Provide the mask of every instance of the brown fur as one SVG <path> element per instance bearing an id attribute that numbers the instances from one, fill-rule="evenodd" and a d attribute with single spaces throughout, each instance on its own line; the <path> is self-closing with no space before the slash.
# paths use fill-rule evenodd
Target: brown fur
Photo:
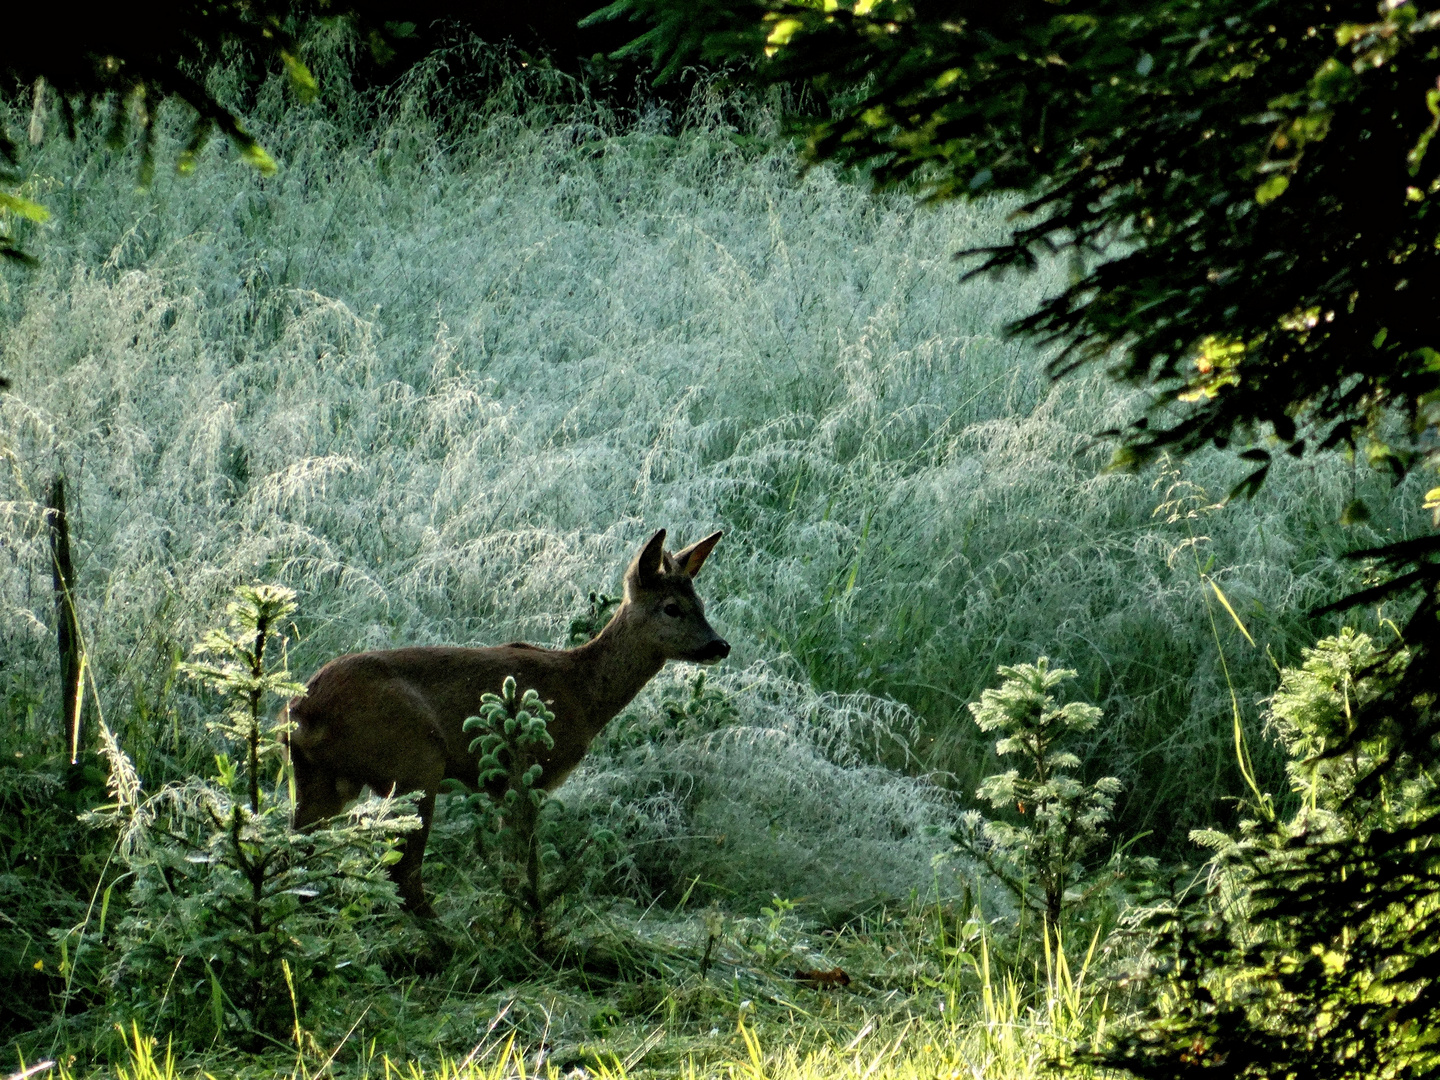
<path id="1" fill-rule="evenodd" d="M 594 738 L 671 658 L 710 663 L 728 655 L 729 645 L 710 628 L 692 582 L 720 536 L 718 532 L 673 555 L 663 551 L 664 530 L 659 530 L 633 560 L 625 576 L 623 602 L 597 638 L 575 649 L 553 650 L 518 642 L 489 648 L 419 647 L 345 655 L 328 662 L 309 682 L 306 695 L 288 705 L 294 726 L 289 741 L 298 792 L 293 824 L 300 829 L 335 815 L 365 784 L 378 793 L 420 792 L 421 829 L 407 838 L 402 858 L 392 871 L 406 906 L 422 914 L 432 914 L 422 888 L 421 863 L 438 789 L 445 778 L 475 787 L 479 763 L 467 748 L 473 736 L 463 731 L 463 721 L 478 712 L 482 693 L 499 691 L 506 676 L 514 676 L 520 691 L 534 687 L 556 716 L 549 729 L 556 745 L 541 762 L 545 789 L 554 790 L 581 761 Z"/>

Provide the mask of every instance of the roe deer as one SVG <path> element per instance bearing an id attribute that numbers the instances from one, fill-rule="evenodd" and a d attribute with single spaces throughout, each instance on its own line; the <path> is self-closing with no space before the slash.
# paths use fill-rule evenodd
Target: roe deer
<path id="1" fill-rule="evenodd" d="M 555 714 L 549 729 L 555 746 L 542 761 L 542 786 L 553 791 L 580 762 L 594 738 L 670 659 L 707 663 L 726 658 L 731 648 L 710 626 L 691 582 L 722 535 L 719 531 L 674 554 L 663 552 L 664 529 L 655 533 L 626 570 L 622 603 L 598 636 L 576 649 L 554 650 L 518 642 L 489 648 L 417 647 L 344 655 L 329 662 L 310 679 L 306 694 L 288 705 L 294 726 L 288 738 L 297 794 L 293 825 L 301 829 L 336 814 L 367 785 L 375 792 L 420 792 L 421 827 L 405 839 L 402 858 L 391 870 L 405 906 L 420 915 L 434 915 L 422 888 L 421 865 L 437 793 L 445 778 L 476 788 L 479 762 L 467 749 L 473 737 L 462 730 L 464 719 L 478 712 L 483 692 L 500 692 L 505 676 L 513 676 L 520 690 L 534 687 Z"/>

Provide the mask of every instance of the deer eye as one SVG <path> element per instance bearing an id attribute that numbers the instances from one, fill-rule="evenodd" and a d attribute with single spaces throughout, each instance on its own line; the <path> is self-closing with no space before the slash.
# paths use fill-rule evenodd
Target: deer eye
<path id="1" fill-rule="evenodd" d="M 682 608 L 676 601 L 670 601 L 664 605 L 663 610 L 664 614 L 671 617 L 680 617 L 682 614 Z"/>

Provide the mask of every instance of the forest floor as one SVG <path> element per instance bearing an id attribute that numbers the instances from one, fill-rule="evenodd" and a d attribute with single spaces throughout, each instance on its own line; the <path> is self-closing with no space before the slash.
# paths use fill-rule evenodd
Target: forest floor
<path id="1" fill-rule="evenodd" d="M 628 903 L 590 919 L 521 979 L 482 986 L 468 960 L 464 929 L 443 916 L 441 925 L 413 933 L 429 943 L 396 964 L 394 983 L 384 991 L 346 1001 L 352 1024 L 339 1040 L 324 1039 L 300 1026 L 255 1055 L 215 1047 L 208 1053 L 182 1055 L 139 1029 L 115 1031 L 114 1066 L 75 1070 L 65 1054 L 30 1059 L 31 1067 L 55 1060 L 56 1075 L 114 1075 L 123 1080 L 249 1076 L 454 1078 L 713 1076 L 800 1080 L 804 1078 L 1027 1078 L 1098 1045 L 1107 1025 L 1116 1020 L 1115 982 L 1097 972 L 1118 962 L 1097 940 L 1016 965 L 993 945 L 997 928 L 961 915 L 955 904 L 916 903 L 877 910 L 838 930 L 808 928 L 781 902 L 756 918 L 727 917 L 714 908 L 692 913 L 636 909 Z"/>

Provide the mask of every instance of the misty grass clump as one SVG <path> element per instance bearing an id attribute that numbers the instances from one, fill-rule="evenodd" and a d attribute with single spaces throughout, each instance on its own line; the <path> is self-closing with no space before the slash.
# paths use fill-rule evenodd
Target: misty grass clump
<path id="1" fill-rule="evenodd" d="M 571 807 L 613 830 L 629 853 L 615 868 L 623 887 L 646 902 L 713 901 L 754 914 L 778 896 L 803 899 L 805 915 L 839 923 L 870 906 L 934 886 L 931 860 L 941 848 L 953 817 L 949 794 L 928 780 L 875 764 L 885 758 L 916 762 L 911 747 L 920 736 L 918 718 L 905 706 L 864 694 L 820 694 L 784 671 L 758 664 L 740 670 L 710 669 L 703 680 L 680 669 L 662 671 L 654 688 L 614 720 L 565 789 Z"/>

